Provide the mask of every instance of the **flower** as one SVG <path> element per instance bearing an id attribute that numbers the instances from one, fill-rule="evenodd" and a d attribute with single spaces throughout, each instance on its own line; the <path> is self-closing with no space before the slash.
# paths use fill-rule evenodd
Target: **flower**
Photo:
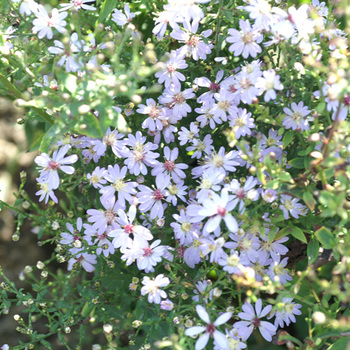
<path id="1" fill-rule="evenodd" d="M 53 153 L 52 158 L 45 153 L 43 153 L 35 158 L 34 162 L 43 168 L 41 171 L 40 181 L 48 184 L 50 190 L 58 188 L 60 182 L 58 172 L 58 168 L 62 171 L 67 174 L 73 174 L 76 170 L 71 166 L 66 165 L 75 163 L 78 159 L 78 155 L 71 155 L 64 158 L 64 157 L 71 147 L 69 144 L 60 148 Z"/>
<path id="2" fill-rule="evenodd" d="M 196 62 L 200 58 L 204 60 L 206 59 L 208 54 L 210 54 L 213 46 L 212 44 L 207 44 L 203 41 L 201 37 L 205 37 L 206 38 L 210 36 L 213 30 L 207 30 L 203 32 L 200 36 L 196 35 L 198 28 L 199 24 L 199 20 L 193 20 L 192 25 L 187 21 L 183 22 L 183 25 L 186 32 L 181 30 L 177 28 L 171 32 L 170 36 L 179 41 L 185 45 L 178 49 L 179 54 L 183 56 L 191 56 Z"/>
<path id="3" fill-rule="evenodd" d="M 251 26 L 249 20 L 240 19 L 239 24 L 242 30 L 240 33 L 238 30 L 232 28 L 228 29 L 228 33 L 230 36 L 226 38 L 227 43 L 232 43 L 229 48 L 229 51 L 234 53 L 234 56 L 238 56 L 242 54 L 243 58 L 248 58 L 249 55 L 255 58 L 257 54 L 262 52 L 261 47 L 256 43 L 260 43 L 263 39 L 263 35 L 253 26 L 253 29 Z"/>
<path id="4" fill-rule="evenodd" d="M 312 117 L 308 115 L 312 112 L 308 109 L 308 107 L 304 105 L 303 101 L 300 101 L 297 105 L 294 101 L 291 105 L 292 111 L 291 109 L 286 107 L 282 110 L 286 113 L 286 116 L 283 121 L 282 125 L 286 127 L 286 129 L 290 129 L 295 130 L 299 128 L 303 131 L 304 130 L 309 130 L 309 121 L 313 121 L 313 117 Z"/>
<path id="5" fill-rule="evenodd" d="M 295 304 L 297 303 L 292 302 L 293 298 L 289 298 L 283 297 L 282 302 L 277 304 L 277 306 L 278 310 L 268 318 L 272 318 L 274 316 L 276 317 L 274 323 L 277 328 L 278 326 L 282 328 L 284 327 L 284 322 L 288 327 L 291 322 L 295 323 L 296 319 L 294 315 L 300 315 L 303 313 L 299 310 L 302 306 L 299 304 Z"/>
<path id="6" fill-rule="evenodd" d="M 300 203 L 298 203 L 299 199 L 297 198 L 293 198 L 292 200 L 292 197 L 288 195 L 281 195 L 281 199 L 280 199 L 282 204 L 279 207 L 283 212 L 284 217 L 287 221 L 289 218 L 289 213 L 292 217 L 297 218 L 299 218 L 299 215 L 305 216 L 305 210 L 306 210 L 305 206 Z"/>
<path id="7" fill-rule="evenodd" d="M 258 299 L 255 304 L 255 311 L 251 304 L 246 301 L 242 307 L 243 312 L 238 313 L 238 317 L 239 317 L 245 321 L 239 321 L 235 323 L 235 327 L 244 341 L 247 340 L 255 328 L 258 328 L 261 334 L 267 341 L 271 341 L 273 336 L 276 332 L 277 328 L 272 324 L 266 321 L 260 321 L 265 316 L 271 311 L 272 307 L 270 304 L 262 309 L 262 303 L 261 299 Z"/>
<path id="8" fill-rule="evenodd" d="M 227 322 L 232 316 L 232 312 L 228 312 L 221 314 L 212 324 L 208 314 L 205 308 L 201 305 L 197 305 L 196 310 L 198 315 L 208 326 L 196 326 L 186 329 L 185 335 L 190 336 L 194 336 L 204 332 L 198 339 L 195 346 L 195 350 L 201 350 L 205 348 L 211 336 L 218 344 L 218 345 L 224 348 L 228 348 L 228 341 L 225 335 L 216 329 L 216 327 L 221 325 Z"/>
<path id="9" fill-rule="evenodd" d="M 270 69 L 266 71 L 263 71 L 263 77 L 258 77 L 256 82 L 255 87 L 258 88 L 260 94 L 263 94 L 265 91 L 264 100 L 266 102 L 276 99 L 276 94 L 275 90 L 283 90 L 284 86 L 280 83 L 280 76 L 275 74 L 277 73 L 272 69 Z"/>
<path id="10" fill-rule="evenodd" d="M 62 34 L 65 30 L 64 26 L 68 23 L 64 20 L 67 16 L 69 12 L 59 12 L 57 8 L 54 8 L 51 13 L 51 18 L 48 14 L 44 6 L 39 5 L 37 9 L 34 13 L 37 18 L 33 20 L 33 26 L 32 30 L 34 34 L 38 33 L 38 38 L 41 39 L 46 36 L 48 39 L 52 39 L 53 35 L 52 28 L 54 28 Z"/>
<path id="11" fill-rule="evenodd" d="M 114 9 L 114 13 L 112 15 L 112 21 L 116 22 L 118 26 L 123 26 L 128 23 L 132 21 L 132 20 L 135 16 L 135 13 L 131 12 L 130 11 L 130 7 L 128 3 L 125 3 L 124 8 L 124 9 L 125 14 L 121 11 L 117 9 Z"/>
<path id="12" fill-rule="evenodd" d="M 95 11 L 96 9 L 95 7 L 88 5 L 84 4 L 87 2 L 91 2 L 91 0 L 70 0 L 70 3 L 64 3 L 59 5 L 63 8 L 59 11 L 62 11 L 67 10 L 73 8 L 76 10 L 82 9 L 86 10 Z"/>
<path id="13" fill-rule="evenodd" d="M 147 276 L 143 276 L 142 284 L 144 285 L 141 289 L 141 295 L 148 295 L 148 301 L 149 303 L 153 303 L 160 304 L 161 302 L 161 298 L 166 298 L 168 293 L 158 288 L 167 286 L 171 283 L 170 282 L 169 278 L 164 276 L 163 274 L 159 274 L 155 279 L 151 279 Z M 168 308 L 172 303 L 168 301 Z M 163 307 L 165 306 L 163 302 Z M 169 310 L 169 308 L 166 309 Z"/>

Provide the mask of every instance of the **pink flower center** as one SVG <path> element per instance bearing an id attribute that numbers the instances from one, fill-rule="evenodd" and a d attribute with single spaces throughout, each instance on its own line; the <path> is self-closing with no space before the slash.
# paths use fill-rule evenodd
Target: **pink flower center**
<path id="1" fill-rule="evenodd" d="M 350 106 L 350 95 L 346 95 L 344 98 L 344 103 L 346 106 Z"/>
<path id="2" fill-rule="evenodd" d="M 82 0 L 75 0 L 74 3 L 76 6 L 81 6 L 83 2 Z"/>
<path id="3" fill-rule="evenodd" d="M 143 152 L 138 151 L 134 151 L 134 158 L 137 162 L 141 162 L 145 157 Z"/>
<path id="4" fill-rule="evenodd" d="M 113 211 L 114 210 L 108 209 L 105 212 L 105 218 L 107 219 L 107 223 L 110 224 L 114 221 L 116 215 L 115 214 Z"/>
<path id="5" fill-rule="evenodd" d="M 144 253 L 143 256 L 145 257 L 149 257 L 153 253 L 151 248 L 149 247 L 145 247 L 147 248 L 143 248 Z"/>
<path id="6" fill-rule="evenodd" d="M 105 239 L 107 235 L 105 234 L 107 233 L 104 233 L 100 235 L 97 235 L 97 237 L 100 241 L 101 240 Z"/>
<path id="7" fill-rule="evenodd" d="M 175 72 L 176 71 L 176 67 L 174 65 L 170 64 L 168 64 L 167 69 L 167 71 L 171 74 Z"/>
<path id="8" fill-rule="evenodd" d="M 59 163 L 53 160 L 50 160 L 48 164 L 48 165 L 47 169 L 50 170 L 57 170 L 59 167 Z"/>
<path id="9" fill-rule="evenodd" d="M 196 47 L 199 41 L 199 38 L 195 36 L 192 36 L 186 43 L 187 46 Z"/>
<path id="10" fill-rule="evenodd" d="M 222 207 L 218 206 L 217 211 L 218 214 L 222 217 L 224 217 L 226 213 L 226 209 Z"/>
<path id="11" fill-rule="evenodd" d="M 164 166 L 166 170 L 170 172 L 174 170 L 175 166 L 174 162 L 170 161 L 171 160 L 166 160 Z"/>
<path id="12" fill-rule="evenodd" d="M 185 248 L 184 246 L 179 246 L 177 249 L 178 256 L 181 258 L 184 256 Z"/>
<path id="13" fill-rule="evenodd" d="M 259 318 L 255 318 L 252 323 L 254 326 L 255 327 L 259 327 L 261 322 Z"/>
<path id="14" fill-rule="evenodd" d="M 232 93 L 235 93 L 237 90 L 234 85 L 230 85 L 229 87 L 229 91 Z"/>
<path id="15" fill-rule="evenodd" d="M 210 336 L 214 336 L 213 335 L 215 331 L 215 325 L 213 324 L 208 324 L 206 330 L 206 332 L 210 334 Z"/>
<path id="16" fill-rule="evenodd" d="M 174 95 L 173 98 L 173 103 L 176 104 L 181 104 L 185 102 L 186 100 L 182 94 L 183 93 L 178 93 Z"/>
<path id="17" fill-rule="evenodd" d="M 133 233 L 133 228 L 134 226 L 130 224 L 126 225 L 125 224 L 124 229 L 127 234 L 129 234 Z"/>
<path id="18" fill-rule="evenodd" d="M 153 118 L 151 119 L 156 119 L 160 114 L 160 110 L 156 107 L 151 107 L 149 113 L 148 112 L 149 117 Z"/>
<path id="19" fill-rule="evenodd" d="M 240 82 L 241 85 L 243 89 L 248 89 L 250 87 L 251 83 L 249 79 L 247 78 L 243 78 Z"/>
<path id="20" fill-rule="evenodd" d="M 161 191 L 162 190 L 157 189 L 153 192 L 153 196 L 155 200 L 162 200 L 164 197 Z"/>
<path id="21" fill-rule="evenodd" d="M 211 83 L 209 87 L 209 90 L 213 92 L 218 92 L 220 89 L 220 85 L 215 83 Z"/>
<path id="22" fill-rule="evenodd" d="M 79 263 L 83 260 L 83 256 L 80 256 L 77 260 L 78 264 Z"/>
<path id="23" fill-rule="evenodd" d="M 236 192 L 236 196 L 240 199 L 244 199 L 246 195 L 246 194 L 243 188 L 239 188 Z"/>

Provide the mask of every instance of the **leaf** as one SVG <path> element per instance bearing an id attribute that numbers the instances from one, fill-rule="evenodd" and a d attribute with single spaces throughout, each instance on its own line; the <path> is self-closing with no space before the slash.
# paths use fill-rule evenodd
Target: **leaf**
<path id="1" fill-rule="evenodd" d="M 40 151 L 44 153 L 48 153 L 49 149 L 53 142 L 61 132 L 61 127 L 59 123 L 55 123 L 55 124 L 51 126 L 42 139 L 40 145 Z"/>
<path id="2" fill-rule="evenodd" d="M 288 133 L 287 131 L 283 137 L 282 142 L 283 140 L 283 148 L 285 148 L 289 145 L 293 138 L 294 134 L 294 132 L 290 131 L 288 131 Z"/>
<path id="3" fill-rule="evenodd" d="M 304 161 L 304 157 L 297 157 L 299 158 L 295 158 L 288 162 L 289 165 L 297 169 L 303 169 L 305 168 Z"/>
<path id="4" fill-rule="evenodd" d="M 275 235 L 275 240 L 278 240 L 286 236 L 291 233 L 292 229 L 290 227 L 286 227 L 282 229 L 277 233 L 276 237 Z"/>
<path id="5" fill-rule="evenodd" d="M 336 241 L 334 236 L 327 228 L 323 226 L 323 227 L 316 231 L 315 234 L 318 240 L 321 244 L 323 248 L 327 249 L 331 249 L 336 245 Z"/>
<path id="6" fill-rule="evenodd" d="M 328 346 L 327 350 L 345 350 L 349 349 L 350 341 L 350 337 L 344 337 L 339 339 L 333 344 L 329 347 Z"/>
<path id="7" fill-rule="evenodd" d="M 108 16 L 112 11 L 115 8 L 116 2 L 115 0 L 105 0 L 102 6 L 102 7 L 98 20 L 99 23 L 103 23 Z"/>
<path id="8" fill-rule="evenodd" d="M 59 77 L 63 84 L 66 90 L 73 94 L 76 92 L 77 88 L 77 77 L 71 74 L 68 74 L 63 72 L 59 74 Z"/>
<path id="9" fill-rule="evenodd" d="M 285 182 L 290 182 L 292 179 L 291 175 L 290 174 L 290 173 L 284 171 L 279 175 L 279 179 Z"/>
<path id="10" fill-rule="evenodd" d="M 302 242 L 307 244 L 307 240 L 302 230 L 299 228 L 295 226 L 293 226 L 291 227 L 292 231 L 291 232 L 292 236 L 301 241 L 302 241 Z"/>
<path id="11" fill-rule="evenodd" d="M 309 209 L 312 211 L 315 209 L 315 203 L 316 203 L 314 199 L 312 194 L 309 192 L 304 192 L 303 195 L 303 200 Z"/>
<path id="12" fill-rule="evenodd" d="M 312 239 L 308 244 L 307 249 L 308 265 L 312 265 L 316 260 L 318 256 L 319 252 L 319 243 L 316 239 Z"/>
<path id="13" fill-rule="evenodd" d="M 326 103 L 323 101 L 321 102 L 317 105 L 316 110 L 319 114 L 323 114 L 322 113 L 324 110 L 326 106 Z"/>
<path id="14" fill-rule="evenodd" d="M 103 136 L 98 120 L 93 114 L 89 113 L 88 113 L 80 117 L 78 124 L 77 122 L 74 127 L 74 131 L 75 131 L 83 135 L 85 135 L 94 138 L 102 138 Z"/>

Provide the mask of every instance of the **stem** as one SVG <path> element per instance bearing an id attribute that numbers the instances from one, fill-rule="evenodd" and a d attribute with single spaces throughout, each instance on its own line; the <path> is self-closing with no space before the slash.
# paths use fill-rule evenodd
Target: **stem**
<path id="1" fill-rule="evenodd" d="M 217 20 L 216 25 L 215 43 L 216 43 L 216 56 L 219 56 L 220 47 L 217 45 L 218 43 L 218 39 L 220 30 L 220 26 L 223 14 L 222 8 L 223 4 L 223 0 L 220 0 L 219 3 L 219 8 Z"/>

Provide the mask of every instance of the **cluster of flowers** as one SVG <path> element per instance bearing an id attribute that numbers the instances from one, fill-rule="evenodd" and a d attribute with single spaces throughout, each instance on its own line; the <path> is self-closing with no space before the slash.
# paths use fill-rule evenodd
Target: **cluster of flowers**
<path id="1" fill-rule="evenodd" d="M 261 59 L 256 59 L 266 46 L 270 48 L 282 42 L 290 42 L 303 54 L 314 55 L 316 60 L 321 59 L 315 35 L 327 26 L 328 10 L 324 3 L 314 0 L 311 4 L 285 10 L 272 6 L 268 0 L 252 0 L 237 8 L 249 18 L 239 20 L 237 28 L 229 28 L 226 40 L 229 52 L 234 56 L 254 59 L 229 72 L 223 68 L 228 63 L 228 57 L 215 57 L 215 61 L 223 65 L 213 80 L 203 76 L 189 81 L 185 74 L 190 60 L 205 60 L 212 54 L 214 47 L 211 28 L 198 33 L 204 13 L 199 4 L 205 4 L 210 0 L 181 1 L 169 0 L 163 11 L 156 16 L 153 34 L 160 40 L 164 40 L 166 31 L 178 44 L 178 49 L 169 52 L 169 59 L 154 77 L 165 87 L 157 101 L 151 98 L 137 106 L 136 113 L 145 116 L 142 126 L 144 132 L 124 134 L 109 128 L 102 139 L 73 136 L 57 145 L 53 155 L 42 154 L 34 160 L 41 167 L 38 182 L 41 188 L 37 193 L 46 204 L 49 199 L 59 203 L 54 191 L 60 187 L 59 170 L 69 175 L 75 173 L 72 165 L 80 159 L 76 153 L 66 156 L 68 152 L 80 153 L 83 163 L 96 163 L 95 169 L 86 176 L 89 191 L 93 188 L 99 192 L 102 209 L 88 208 L 85 220 L 78 218 L 75 227 L 70 223 L 66 224 L 68 232 L 61 232 L 60 244 L 67 246 L 70 256 L 68 270 L 78 263 L 88 272 L 94 271 L 99 255 L 107 257 L 119 250 L 122 260 L 128 265 L 135 263 L 141 272 L 154 273 L 159 263 L 182 259 L 190 269 L 206 260 L 212 264 L 217 264 L 229 275 L 253 274 L 256 281 L 261 282 L 266 275 L 281 286 L 292 279 L 287 268 L 287 237 L 279 239 L 270 238 L 271 220 L 268 212 L 262 215 L 263 230 L 253 226 L 245 229 L 247 222 L 240 220 L 249 205 L 259 200 L 269 208 L 273 203 L 275 212 L 286 220 L 307 215 L 307 208 L 290 195 L 271 189 L 264 189 L 259 179 L 251 175 L 239 181 L 235 173 L 254 174 L 254 158 L 262 162 L 272 154 L 276 162 L 287 167 L 287 156 L 283 149 L 281 127 L 299 132 L 308 132 L 314 119 L 311 108 L 302 101 L 295 101 L 286 106 L 283 97 L 292 93 L 285 89 L 285 77 L 279 75 L 277 69 L 266 69 Z M 272 309 L 272 305 L 262 306 L 262 300 L 258 299 L 254 307 L 246 301 L 237 317 L 241 319 L 224 334 L 215 329 L 232 318 L 232 312 L 225 312 L 213 323 L 203 305 L 196 306 L 198 315 L 207 325 L 188 328 L 185 335 L 194 336 L 204 332 L 197 341 L 195 349 L 204 349 L 210 337 L 214 338 L 215 349 L 243 349 L 254 328 L 258 328 L 265 339 L 271 341 L 278 328 L 295 321 L 294 315 L 301 314 L 299 304 L 293 303 L 292 298 L 284 298 L 281 307 Z M 33 31 L 40 38 L 53 39 L 52 27 L 62 34 L 65 30 L 67 11 L 74 9 L 96 10 L 84 0 L 73 0 L 48 14 L 44 7 L 31 0 L 21 2 L 20 13 L 35 16 Z M 85 67 L 79 55 L 99 49 L 104 49 L 106 44 L 97 47 L 92 35 L 90 48 L 75 32 L 70 35 L 70 55 L 61 41 L 54 40 L 55 45 L 48 48 L 50 53 L 60 55 L 59 66 L 65 66 L 67 72 L 83 72 Z M 283 106 L 284 118 L 281 123 L 264 134 L 259 130 L 259 123 L 248 110 L 250 105 L 259 102 Z M 167 311 L 174 307 L 163 288 L 170 284 L 169 278 L 161 274 L 152 279 L 147 276 L 143 277 L 141 295 L 148 295 L 148 302 L 159 304 Z M 350 99 L 340 101 L 333 85 L 321 82 L 322 90 L 314 92 L 315 98 L 324 98 L 328 110 L 334 112 L 333 118 L 343 119 L 347 118 Z M 252 140 L 243 147 L 236 146 L 228 151 L 225 146 L 215 149 L 211 133 L 219 127 L 231 128 L 236 140 L 243 138 Z M 127 3 L 122 11 L 115 9 L 111 19 L 119 26 L 127 26 L 135 17 Z M 205 303 L 213 296 L 206 291 L 211 287 L 206 281 L 198 281 L 193 297 L 194 301 Z M 173 237 L 166 238 L 166 243 L 154 237 L 151 230 L 155 225 L 162 228 L 165 224 L 173 229 Z M 116 156 L 113 164 L 102 167 L 100 162 L 110 151 Z M 327 39 L 344 36 L 338 29 L 329 29 L 323 32 Z M 274 324 L 261 320 L 264 316 L 276 318 Z M 107 74 L 113 74 L 108 66 L 100 67 Z M 301 71 L 304 67 L 296 62 L 295 69 Z M 188 164 L 192 158 L 196 162 L 192 168 Z M 194 178 L 199 184 L 194 188 L 191 184 Z M 99 65 L 94 57 L 88 62 Z M 188 127 L 180 125 L 184 119 Z M 191 107 L 194 103 L 196 98 L 197 108 Z M 188 163 L 180 162 L 184 157 Z M 264 37 L 270 38 L 263 43 Z"/>

